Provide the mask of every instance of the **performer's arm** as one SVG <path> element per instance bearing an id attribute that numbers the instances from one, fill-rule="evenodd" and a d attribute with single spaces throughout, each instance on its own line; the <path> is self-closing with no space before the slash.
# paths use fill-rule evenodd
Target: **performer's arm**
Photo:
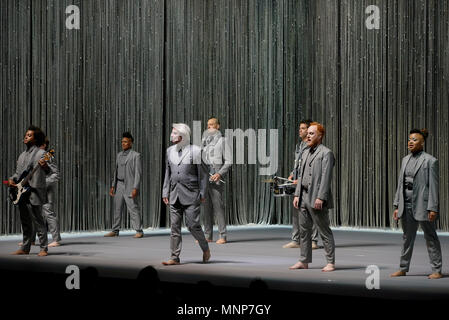
<path id="1" fill-rule="evenodd" d="M 233 157 L 231 148 L 228 144 L 226 139 L 224 137 L 220 139 L 220 146 L 222 151 L 222 155 L 224 160 L 224 164 L 223 165 L 218 172 L 218 174 L 222 177 L 227 174 L 232 165 Z"/>
<path id="2" fill-rule="evenodd" d="M 431 221 L 435 220 L 437 215 L 439 211 L 439 169 L 438 160 L 435 160 L 430 163 L 429 172 L 429 194 L 427 210 L 429 211 L 429 220 Z"/>
<path id="3" fill-rule="evenodd" d="M 135 158 L 135 177 L 134 182 L 133 189 L 139 190 L 140 188 L 141 179 L 142 173 L 141 156 L 139 153 Z"/>
<path id="4" fill-rule="evenodd" d="M 335 160 L 332 152 L 327 152 L 324 156 L 323 154 L 322 165 L 321 180 L 320 187 L 318 193 L 317 198 L 323 201 L 328 201 L 331 186 L 332 174 L 333 169 Z"/>
<path id="5" fill-rule="evenodd" d="M 57 166 L 55 160 L 51 160 L 48 164 L 50 172 L 49 173 L 46 178 L 46 183 L 47 187 L 56 183 L 60 180 L 59 171 Z"/>
<path id="6" fill-rule="evenodd" d="M 114 196 L 115 192 L 115 190 L 114 189 L 117 183 L 117 172 L 118 160 L 116 160 L 116 164 L 114 169 L 113 176 L 111 183 L 110 192 L 109 191 L 110 196 Z"/>
<path id="7" fill-rule="evenodd" d="M 165 204 L 168 205 L 169 201 L 170 188 L 170 184 L 171 172 L 168 159 L 169 159 L 169 155 L 167 150 L 166 157 L 166 167 L 164 180 L 162 193 L 162 197 Z"/>
<path id="8" fill-rule="evenodd" d="M 201 156 L 201 151 L 196 155 L 195 156 L 195 162 L 197 166 L 198 182 L 199 182 L 200 194 L 201 202 L 205 201 L 206 194 L 206 190 L 208 185 L 209 178 L 207 165 L 204 162 Z"/>

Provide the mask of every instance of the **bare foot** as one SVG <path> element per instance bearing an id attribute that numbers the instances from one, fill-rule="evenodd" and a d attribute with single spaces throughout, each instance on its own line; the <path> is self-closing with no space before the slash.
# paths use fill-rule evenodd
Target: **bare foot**
<path id="1" fill-rule="evenodd" d="M 307 263 L 303 263 L 299 261 L 297 263 L 289 267 L 289 269 L 293 270 L 296 269 L 308 269 L 308 265 Z"/>
<path id="2" fill-rule="evenodd" d="M 331 272 L 335 270 L 335 265 L 333 264 L 327 264 L 322 270 L 322 272 Z"/>
<path id="3" fill-rule="evenodd" d="M 401 270 L 397 271 L 391 274 L 390 277 L 397 277 L 406 276 L 406 272 Z"/>

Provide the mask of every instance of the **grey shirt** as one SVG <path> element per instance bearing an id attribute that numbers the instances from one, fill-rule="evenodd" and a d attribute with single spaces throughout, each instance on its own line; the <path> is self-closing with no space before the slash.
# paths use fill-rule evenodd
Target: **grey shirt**
<path id="1" fill-rule="evenodd" d="M 421 150 L 420 152 L 413 154 L 412 155 L 407 163 L 407 164 L 404 171 L 404 184 L 413 184 L 414 178 L 414 174 L 416 167 L 417 164 L 420 157 L 423 153 Z M 405 200 L 407 202 L 411 202 L 412 200 L 413 194 L 413 190 L 412 189 L 404 188 Z"/>
<path id="2" fill-rule="evenodd" d="M 416 166 L 420 156 L 422 155 L 422 151 L 412 155 L 409 160 L 406 166 L 404 173 L 404 183 L 413 183 L 414 173 Z"/>
<path id="3" fill-rule="evenodd" d="M 122 152 L 121 155 L 118 156 L 117 173 L 117 179 L 120 180 L 124 180 L 125 176 L 125 174 L 126 160 L 128 156 L 131 149 L 129 149 L 127 150 Z"/>
<path id="4" fill-rule="evenodd" d="M 311 149 L 307 157 L 305 162 L 302 164 L 300 165 L 304 165 L 304 171 L 302 180 L 302 184 L 301 184 L 303 188 L 307 189 L 310 184 L 311 184 L 312 178 L 312 172 L 311 161 L 313 157 L 312 157 L 317 148 L 316 149 L 316 145 L 313 149 Z"/>

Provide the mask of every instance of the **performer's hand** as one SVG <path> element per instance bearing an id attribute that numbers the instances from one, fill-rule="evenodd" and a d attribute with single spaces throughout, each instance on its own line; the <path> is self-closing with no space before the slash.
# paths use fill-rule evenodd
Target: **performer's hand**
<path id="1" fill-rule="evenodd" d="M 112 198 L 115 194 L 114 191 L 114 187 L 111 187 L 109 193 L 109 194 Z"/>
<path id="2" fill-rule="evenodd" d="M 430 211 L 428 215 L 429 222 L 430 221 L 432 222 L 436 220 L 438 213 L 433 211 Z"/>
<path id="3" fill-rule="evenodd" d="M 138 190 L 137 189 L 133 189 L 131 194 L 131 198 L 133 199 L 137 197 L 138 193 Z"/>
<path id="4" fill-rule="evenodd" d="M 165 204 L 166 205 L 170 204 L 169 203 L 169 199 L 167 197 L 163 197 L 163 201 Z"/>
<path id="5" fill-rule="evenodd" d="M 48 167 L 47 163 L 44 159 L 40 159 L 38 162 L 39 164 L 42 168 L 46 168 Z"/>
<path id="6" fill-rule="evenodd" d="M 216 182 L 220 180 L 221 179 L 221 175 L 218 173 L 215 174 L 210 177 L 210 179 L 212 182 Z"/>
<path id="7" fill-rule="evenodd" d="M 201 198 L 200 201 L 201 203 L 205 203 L 206 199 L 205 198 Z"/>
<path id="8" fill-rule="evenodd" d="M 314 207 L 317 210 L 322 210 L 323 204 L 325 202 L 317 198 L 315 202 Z"/>
<path id="9" fill-rule="evenodd" d="M 293 200 L 293 206 L 297 209 L 299 209 L 299 197 L 297 196 L 295 196 Z"/>
<path id="10" fill-rule="evenodd" d="M 293 175 L 290 175 L 288 178 L 288 180 L 291 180 L 289 181 L 293 180 Z"/>
<path id="11" fill-rule="evenodd" d="M 11 179 L 9 179 L 8 182 L 8 187 L 16 187 L 17 186 L 13 180 Z"/>
<path id="12" fill-rule="evenodd" d="M 294 180 L 293 183 L 295 185 L 297 185 L 298 181 L 299 180 Z"/>
<path id="13" fill-rule="evenodd" d="M 398 209 L 396 209 L 397 210 L 394 210 L 393 214 L 393 218 L 396 222 L 397 221 L 399 220 L 398 215 Z"/>

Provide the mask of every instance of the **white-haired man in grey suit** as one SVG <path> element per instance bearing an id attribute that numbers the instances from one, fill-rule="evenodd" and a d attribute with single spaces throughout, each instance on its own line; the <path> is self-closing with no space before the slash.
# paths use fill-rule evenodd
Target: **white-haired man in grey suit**
<path id="1" fill-rule="evenodd" d="M 409 270 L 418 224 L 423 230 L 433 273 L 428 276 L 429 279 L 437 279 L 442 278 L 442 261 L 441 246 L 436 232 L 435 221 L 437 219 L 439 210 L 439 177 L 438 160 L 429 154 L 423 151 L 425 140 L 428 134 L 427 130 L 412 129 L 410 133 L 408 141 L 408 148 L 411 153 L 403 158 L 397 188 L 393 205 L 395 209 L 393 215 L 394 221 L 401 219 L 403 231 L 403 243 L 400 261 L 400 269 L 391 275 L 392 277 L 405 276 Z"/>
<path id="2" fill-rule="evenodd" d="M 207 191 L 206 201 L 204 207 L 204 230 L 207 241 L 212 243 L 213 239 L 213 232 L 214 212 L 216 217 L 218 226 L 219 238 L 216 242 L 218 244 L 225 244 L 227 240 L 226 220 L 223 200 L 224 184 L 224 177 L 228 172 L 232 164 L 232 155 L 229 148 L 226 144 L 226 141 L 219 130 L 220 124 L 218 118 L 212 117 L 207 121 L 207 129 L 202 140 L 203 150 L 203 157 L 209 169 L 209 183 Z"/>
<path id="3" fill-rule="evenodd" d="M 170 240 L 171 256 L 169 260 L 161 262 L 164 265 L 180 265 L 180 255 L 182 244 L 181 230 L 182 218 L 184 214 L 187 228 L 198 242 L 203 252 L 203 262 L 207 262 L 210 258 L 210 252 L 208 244 L 200 224 L 200 204 L 205 202 L 208 180 L 208 176 L 201 154 L 201 148 L 190 144 L 190 129 L 186 124 L 180 123 L 174 123 L 171 135 L 171 140 L 174 144 L 167 149 L 166 156 L 166 167 L 165 176 L 162 193 L 163 200 L 165 204 L 170 206 L 171 233 Z"/>
<path id="4" fill-rule="evenodd" d="M 129 132 L 125 132 L 122 136 L 121 146 L 123 150 L 118 153 L 109 195 L 114 197 L 114 205 L 113 230 L 105 235 L 105 237 L 114 237 L 119 235 L 123 208 L 125 203 L 130 214 L 132 227 L 136 232 L 134 238 L 140 238 L 144 237 L 140 213 L 140 204 L 138 200 L 138 196 L 140 187 L 142 172 L 141 158 L 140 154 L 132 149 L 132 145 L 134 141 L 133 137 Z"/>
<path id="5" fill-rule="evenodd" d="M 333 234 L 330 228 L 328 209 L 333 208 L 333 201 L 331 187 L 332 173 L 335 161 L 334 156 L 331 150 L 321 144 L 325 133 L 325 129 L 320 123 L 312 122 L 308 128 L 307 141 L 309 148 L 303 153 L 301 164 L 300 172 L 293 202 L 294 207 L 300 210 L 299 217 L 301 251 L 300 258 L 298 262 L 289 268 L 292 269 L 308 269 L 308 264 L 312 262 L 312 235 L 313 225 L 315 224 L 323 242 L 326 255 L 327 265 L 321 270 L 324 272 L 330 272 L 335 270 L 335 244 Z"/>

